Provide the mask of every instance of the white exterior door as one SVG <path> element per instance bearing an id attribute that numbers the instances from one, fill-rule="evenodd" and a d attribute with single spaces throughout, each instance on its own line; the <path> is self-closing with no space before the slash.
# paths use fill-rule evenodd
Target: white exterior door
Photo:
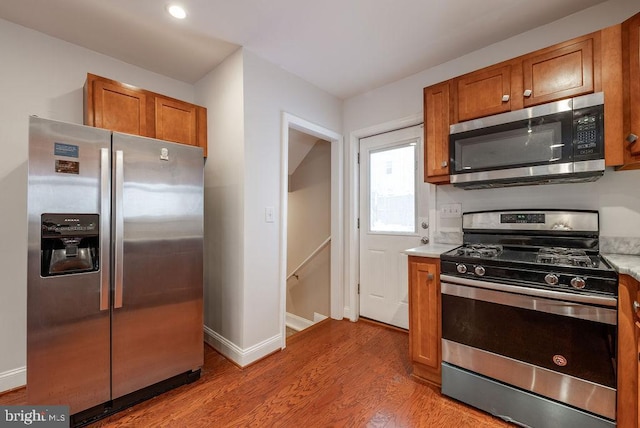
<path id="1" fill-rule="evenodd" d="M 403 328 L 408 329 L 408 260 L 403 250 L 421 245 L 418 220 L 422 215 L 417 197 L 419 165 L 421 160 L 422 132 L 421 125 L 360 139 L 360 316 L 372 319 Z"/>

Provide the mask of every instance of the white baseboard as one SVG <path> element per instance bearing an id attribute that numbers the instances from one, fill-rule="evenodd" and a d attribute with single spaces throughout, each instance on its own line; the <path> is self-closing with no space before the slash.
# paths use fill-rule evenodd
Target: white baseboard
<path id="1" fill-rule="evenodd" d="M 314 324 L 328 318 L 328 317 L 322 314 L 315 312 L 314 313 Z"/>
<path id="2" fill-rule="evenodd" d="M 353 322 L 357 321 L 359 315 L 352 313 L 351 307 L 347 306 L 345 306 L 344 309 L 344 318 L 346 318 Z"/>
<path id="3" fill-rule="evenodd" d="M 27 385 L 26 384 L 26 366 L 18 368 L 0 373 L 0 392 L 4 392 L 13 389 Z"/>
<path id="4" fill-rule="evenodd" d="M 286 326 L 293 329 L 297 331 L 301 331 L 313 325 L 315 323 L 312 321 L 307 319 L 287 312 L 286 315 Z"/>
<path id="5" fill-rule="evenodd" d="M 266 356 L 275 351 L 281 349 L 281 335 L 277 335 L 246 349 L 242 349 L 206 326 L 204 326 L 204 338 L 206 342 L 223 355 L 238 365 L 243 367 Z M 0 393 L 26 385 L 26 366 L 0 373 Z"/>
<path id="6" fill-rule="evenodd" d="M 204 338 L 206 342 L 223 355 L 241 367 L 248 365 L 276 351 L 281 349 L 282 337 L 280 334 L 274 336 L 246 349 L 243 349 L 220 335 L 208 327 L 204 325 Z"/>

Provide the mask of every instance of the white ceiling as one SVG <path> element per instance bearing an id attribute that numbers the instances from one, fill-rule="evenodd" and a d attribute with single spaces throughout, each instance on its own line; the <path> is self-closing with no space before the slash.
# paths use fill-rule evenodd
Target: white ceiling
<path id="1" fill-rule="evenodd" d="M 238 47 L 243 46 L 267 60 L 340 98 L 345 99 L 437 65 L 488 45 L 553 21 L 599 3 L 604 0 L 251 0 L 180 0 L 190 14 L 184 21 L 177 21 L 166 15 L 164 8 L 168 1 L 148 0 L 0 0 L 0 18 L 5 19 L 158 73 L 189 83 L 195 83 Z"/>

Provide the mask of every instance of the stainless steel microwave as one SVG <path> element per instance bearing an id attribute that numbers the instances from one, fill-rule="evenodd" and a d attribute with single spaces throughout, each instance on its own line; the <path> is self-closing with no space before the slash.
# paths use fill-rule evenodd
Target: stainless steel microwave
<path id="1" fill-rule="evenodd" d="M 450 159 L 450 182 L 455 186 L 467 189 L 525 185 L 593 181 L 602 176 L 605 169 L 604 144 L 604 96 L 601 92 L 546 104 L 451 125 L 449 141 Z"/>

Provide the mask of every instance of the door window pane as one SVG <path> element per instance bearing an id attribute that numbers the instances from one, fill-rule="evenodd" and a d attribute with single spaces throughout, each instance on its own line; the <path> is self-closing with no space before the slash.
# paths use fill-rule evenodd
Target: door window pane
<path id="1" fill-rule="evenodd" d="M 377 232 L 415 232 L 415 145 L 407 145 L 378 151 L 370 152 L 369 157 L 370 177 L 369 194 L 370 208 L 370 231 Z"/>

